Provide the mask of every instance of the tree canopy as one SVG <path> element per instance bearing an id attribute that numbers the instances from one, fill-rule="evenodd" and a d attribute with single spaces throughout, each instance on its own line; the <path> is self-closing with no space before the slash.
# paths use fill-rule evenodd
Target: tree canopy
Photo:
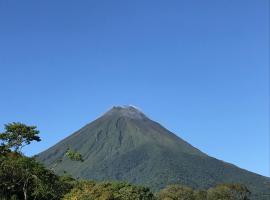
<path id="1" fill-rule="evenodd" d="M 67 158 L 68 158 L 73 161 L 79 161 L 83 162 L 84 161 L 81 154 L 80 153 L 73 150 L 69 147 L 68 148 L 65 154 Z"/>
<path id="2" fill-rule="evenodd" d="M 2 133 L 0 133 L 0 148 L 1 152 L 0 153 L 4 153 L 4 152 L 9 150 L 13 150 L 17 152 L 21 151 L 21 148 L 29 144 L 33 141 L 41 141 L 40 137 L 38 136 L 39 132 L 36 128 L 38 127 L 34 126 L 28 126 L 22 123 L 18 122 L 15 122 L 7 124 L 4 125 L 5 131 Z"/>
<path id="3" fill-rule="evenodd" d="M 85 200 L 154 200 L 155 198 L 153 194 L 147 187 L 137 186 L 122 182 L 104 182 L 98 183 L 91 181 L 81 181 L 72 189 L 70 193 L 66 194 L 63 200 L 72 200 L 76 199 Z"/>
<path id="4" fill-rule="evenodd" d="M 250 192 L 247 187 L 241 184 L 221 184 L 217 186 L 208 190 L 207 200 L 225 199 L 228 200 L 248 200 L 251 193 Z"/>
<path id="5" fill-rule="evenodd" d="M 69 190 L 71 186 L 68 182 L 62 181 L 62 179 L 49 170 L 32 158 L 28 158 L 24 156 L 18 155 L 14 157 L 9 156 L 2 160 L 0 167 L 0 196 L 3 196 L 9 199 L 13 196 L 19 199 L 37 199 L 41 200 L 54 199 L 59 199 Z"/>
<path id="6" fill-rule="evenodd" d="M 233 183 L 235 184 L 221 184 L 214 187 L 210 188 L 207 190 L 195 190 L 189 187 L 180 185 L 170 185 L 163 189 L 158 193 L 158 199 L 161 200 L 249 200 L 250 192 L 247 187 L 241 184 L 237 184 Z"/>

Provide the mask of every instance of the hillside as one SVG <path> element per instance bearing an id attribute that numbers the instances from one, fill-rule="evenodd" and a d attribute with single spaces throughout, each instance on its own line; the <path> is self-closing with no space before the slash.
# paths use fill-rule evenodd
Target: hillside
<path id="1" fill-rule="evenodd" d="M 139 110 L 134 107 L 129 106 L 125 107 L 118 106 L 111 109 L 98 119 L 87 125 L 47 150 L 37 155 L 37 159 L 43 163 L 48 167 L 54 167 L 59 175 L 65 171 L 71 174 L 75 177 L 98 180 L 124 180 L 133 183 L 148 186 L 155 191 L 159 190 L 169 184 L 173 184 L 177 183 L 187 185 L 196 188 L 207 188 L 223 182 L 230 183 L 242 183 L 248 186 L 252 192 L 254 199 L 270 199 L 270 179 L 248 171 L 239 168 L 233 165 L 211 157 L 205 154 L 149 118 Z M 77 162 L 68 160 L 64 156 L 68 147 L 80 152 L 83 156 L 84 162 Z M 62 163 L 56 164 L 59 159 L 62 159 Z"/>

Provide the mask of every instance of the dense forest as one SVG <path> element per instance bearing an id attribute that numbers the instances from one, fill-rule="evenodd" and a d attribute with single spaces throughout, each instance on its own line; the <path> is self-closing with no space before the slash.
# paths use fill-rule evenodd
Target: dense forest
<path id="1" fill-rule="evenodd" d="M 117 182 L 113 181 L 99 182 L 87 180 L 80 180 L 72 177 L 65 173 L 61 176 L 55 174 L 53 167 L 49 169 L 44 166 L 33 157 L 28 157 L 22 154 L 22 148 L 34 141 L 40 142 L 41 140 L 36 126 L 30 126 L 20 123 L 11 123 L 5 125 L 4 132 L 0 133 L 0 200 L 64 200 L 219 200 L 249 200 L 250 192 L 246 186 L 235 183 L 223 184 L 204 190 L 198 190 L 182 185 L 169 185 L 158 192 L 154 193 L 146 186 L 133 185 L 125 182 Z M 70 159 L 76 162 L 85 162 L 79 152 L 75 151 L 67 147 L 65 156 Z"/>

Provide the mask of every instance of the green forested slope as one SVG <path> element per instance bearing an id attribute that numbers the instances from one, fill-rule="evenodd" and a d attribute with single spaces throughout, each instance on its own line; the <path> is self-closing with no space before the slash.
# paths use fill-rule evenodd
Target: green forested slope
<path id="1" fill-rule="evenodd" d="M 37 159 L 44 163 L 48 167 L 53 168 L 60 174 L 65 171 L 76 177 L 98 180 L 122 180 L 147 186 L 156 191 L 170 184 L 182 184 L 198 188 L 207 188 L 223 182 L 230 183 L 242 183 L 248 186 L 253 194 L 253 198 L 258 197 L 257 199 L 269 199 L 270 189 L 270 179 L 247 171 L 230 164 L 208 156 L 175 135 L 157 123 L 151 120 L 134 107 L 114 107 L 104 115 L 63 140 L 54 146 L 38 155 Z M 68 160 L 64 155 L 68 147 L 77 151 L 83 156 L 84 162 L 76 162 Z"/>

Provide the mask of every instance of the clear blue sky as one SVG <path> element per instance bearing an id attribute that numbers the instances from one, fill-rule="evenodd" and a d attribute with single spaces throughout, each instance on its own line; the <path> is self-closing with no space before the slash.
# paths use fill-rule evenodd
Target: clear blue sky
<path id="1" fill-rule="evenodd" d="M 269 81 L 269 0 L 172 0 L 168 1 L 146 0 L 106 0 L 85 1 L 55 0 L 38 1 L 34 0 L 0 0 L 0 125 L 2 130 L 5 123 L 16 121 L 37 125 L 40 130 L 43 141 L 29 146 L 24 152 L 29 156 L 44 150 L 102 114 L 113 105 L 133 104 L 141 108 L 148 116 L 162 124 L 193 145 L 210 155 L 263 175 L 269 176 Z"/>

